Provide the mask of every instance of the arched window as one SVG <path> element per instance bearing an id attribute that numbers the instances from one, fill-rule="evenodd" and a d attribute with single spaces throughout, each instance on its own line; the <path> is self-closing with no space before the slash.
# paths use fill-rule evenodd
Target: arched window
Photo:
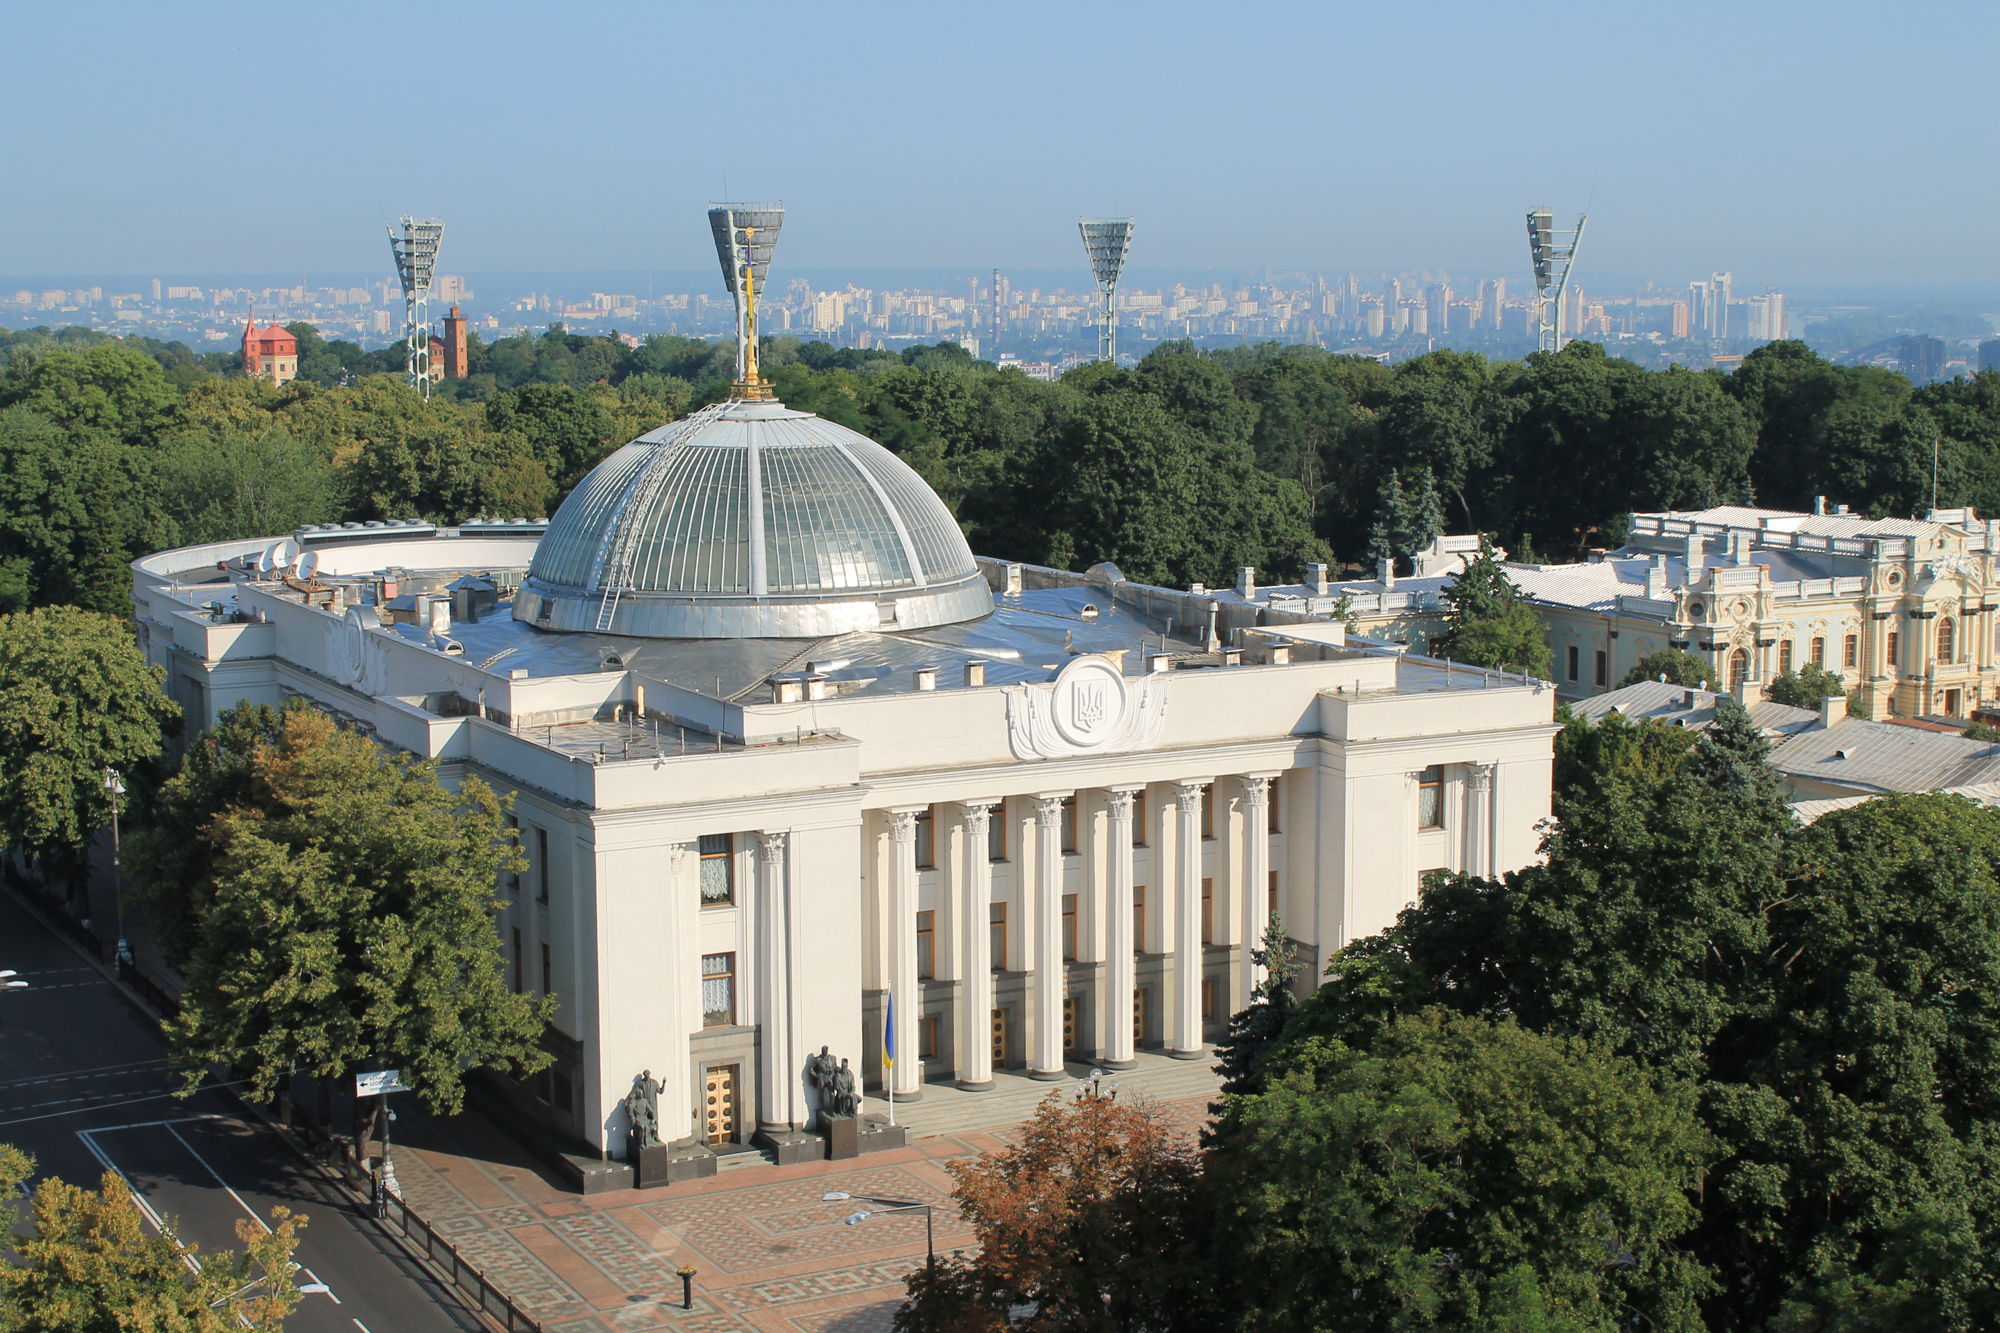
<path id="1" fill-rule="evenodd" d="M 1954 662 L 1955 636 L 1955 625 L 1953 620 L 1947 617 L 1940 620 L 1937 635 L 1937 648 L 1936 655 L 1938 663 L 1947 664 Z"/>
<path id="2" fill-rule="evenodd" d="M 1748 652 L 1740 648 L 1733 651 L 1728 657 L 1728 687 L 1732 692 L 1738 689 L 1746 682 L 1748 671 Z"/>

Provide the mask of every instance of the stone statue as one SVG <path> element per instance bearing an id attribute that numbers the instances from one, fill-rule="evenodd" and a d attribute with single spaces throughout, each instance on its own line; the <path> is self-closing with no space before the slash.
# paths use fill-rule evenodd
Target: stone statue
<path id="1" fill-rule="evenodd" d="M 854 1076 L 847 1059 L 842 1058 L 832 1076 L 832 1094 L 829 1108 L 834 1115 L 853 1116 L 858 1113 L 861 1102 Z"/>
<path id="2" fill-rule="evenodd" d="M 631 1127 L 629 1149 L 634 1155 L 661 1142 L 659 1131 L 658 1095 L 664 1088 L 663 1082 L 656 1082 L 648 1069 L 635 1079 L 632 1088 L 624 1101 Z"/>
<path id="3" fill-rule="evenodd" d="M 823 1045 L 819 1053 L 809 1059 L 807 1073 L 808 1083 L 816 1092 L 821 1110 L 826 1113 L 833 1113 L 830 1102 L 833 1078 L 838 1065 L 830 1054 L 827 1046 Z"/>

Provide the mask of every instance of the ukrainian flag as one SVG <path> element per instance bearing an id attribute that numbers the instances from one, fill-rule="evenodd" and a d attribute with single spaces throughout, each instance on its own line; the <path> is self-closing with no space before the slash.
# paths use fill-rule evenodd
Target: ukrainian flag
<path id="1" fill-rule="evenodd" d="M 893 1066 L 896 1054 L 895 1045 L 895 1029 L 893 988 L 886 991 L 884 1030 L 884 1067 Z"/>

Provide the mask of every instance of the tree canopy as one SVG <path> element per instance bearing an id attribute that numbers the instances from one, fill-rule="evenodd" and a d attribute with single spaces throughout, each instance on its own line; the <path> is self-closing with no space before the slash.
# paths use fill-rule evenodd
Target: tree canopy
<path id="1" fill-rule="evenodd" d="M 1507 576 L 1490 542 L 1482 535 L 1479 553 L 1444 584 L 1441 594 L 1447 606 L 1445 630 L 1431 642 L 1432 654 L 1473 665 L 1546 678 L 1550 670 L 1550 653 L 1542 621 L 1520 589 Z"/>

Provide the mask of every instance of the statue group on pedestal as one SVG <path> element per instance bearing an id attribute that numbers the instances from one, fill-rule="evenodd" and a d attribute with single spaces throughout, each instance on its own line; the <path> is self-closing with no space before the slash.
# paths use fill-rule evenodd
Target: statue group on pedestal
<path id="1" fill-rule="evenodd" d="M 828 1117 L 858 1115 L 861 1099 L 854 1075 L 846 1058 L 837 1060 L 829 1054 L 829 1048 L 823 1045 L 819 1053 L 808 1062 L 808 1081 L 818 1094 L 821 1114 Z"/>
<path id="2" fill-rule="evenodd" d="M 635 1156 L 644 1149 L 659 1145 L 662 1141 L 659 1129 L 658 1096 L 664 1088 L 663 1082 L 654 1081 L 648 1068 L 635 1079 L 624 1103 L 631 1126 L 629 1144 L 630 1152 Z"/>

